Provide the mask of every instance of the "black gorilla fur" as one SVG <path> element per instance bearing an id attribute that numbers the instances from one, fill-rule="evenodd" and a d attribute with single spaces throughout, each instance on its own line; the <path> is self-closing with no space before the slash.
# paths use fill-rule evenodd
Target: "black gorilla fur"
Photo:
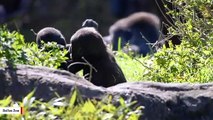
<path id="1" fill-rule="evenodd" d="M 161 30 L 163 34 L 163 39 L 161 43 L 164 44 L 164 42 L 166 46 L 169 47 L 168 40 L 171 40 L 173 44 L 173 45 L 177 45 L 181 44 L 181 40 L 180 36 L 176 35 L 172 36 L 167 33 L 169 33 L 168 28 L 170 26 L 175 26 L 175 22 L 176 20 L 170 15 L 172 14 L 167 14 L 169 10 L 179 11 L 179 9 L 173 2 L 166 0 L 110 0 L 111 8 L 113 15 L 114 15 L 119 18 L 127 17 L 127 16 L 136 12 L 146 12 L 154 14 L 158 16 L 163 24 L 161 26 Z M 169 38 L 164 39 L 165 37 L 164 35 L 169 35 Z M 180 19 L 183 20 L 184 16 L 181 16 Z"/>
<path id="2" fill-rule="evenodd" d="M 67 49 L 68 51 L 69 47 L 69 44 L 67 44 L 65 39 L 61 32 L 59 30 L 52 27 L 46 27 L 42 29 L 37 33 L 36 39 L 36 43 L 37 43 L 39 48 L 42 48 L 42 44 L 41 41 L 45 42 L 46 43 L 51 42 L 55 42 L 59 45 L 60 45 L 61 50 L 62 49 Z M 70 62 L 70 53 L 68 52 L 66 56 L 67 58 L 68 56 L 68 60 L 64 62 L 62 62 L 60 67 L 59 68 L 64 70 L 68 70 L 68 65 L 70 64 L 69 60 Z"/>
<path id="3" fill-rule="evenodd" d="M 90 80 L 94 85 L 106 87 L 112 86 L 117 84 L 120 83 L 126 82 L 126 80 L 123 73 L 121 69 L 116 62 L 114 57 L 110 50 L 105 46 L 103 39 L 101 35 L 97 30 L 97 26 L 98 26 L 96 22 L 90 19 L 88 19 L 83 22 L 82 27 L 82 28 L 77 31 L 71 38 L 71 42 L 72 46 L 71 48 L 72 52 L 72 59 L 73 61 L 69 68 L 69 72 L 76 73 L 82 69 L 83 69 L 83 74 L 87 80 Z"/>
<path id="4" fill-rule="evenodd" d="M 36 42 L 40 48 L 42 46 L 41 43 L 42 39 L 45 43 L 50 42 L 55 42 L 60 45 L 65 46 L 66 46 L 66 42 L 64 37 L 60 31 L 52 27 L 46 27 L 42 29 L 37 33 Z"/>
<path id="5" fill-rule="evenodd" d="M 113 49 L 116 50 L 118 49 L 118 40 L 120 36 L 121 38 L 121 47 L 123 47 L 128 43 L 129 43 L 131 51 L 137 53 L 145 55 L 153 50 L 149 44 L 152 43 L 154 43 L 159 39 L 160 35 L 159 30 L 160 32 L 160 19 L 155 15 L 150 13 L 144 12 L 137 12 L 125 18 L 119 20 L 112 25 L 109 30 L 109 35 L 108 37 L 104 37 L 104 40 L 108 43 L 113 44 Z"/>
<path id="6" fill-rule="evenodd" d="M 96 29 L 97 31 L 98 29 L 98 23 L 92 19 L 87 19 L 82 23 L 82 27 L 92 27 Z"/>

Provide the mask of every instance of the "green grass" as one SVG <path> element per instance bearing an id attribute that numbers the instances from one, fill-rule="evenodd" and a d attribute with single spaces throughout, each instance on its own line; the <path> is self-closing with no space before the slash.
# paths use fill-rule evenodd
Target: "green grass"
<path id="1" fill-rule="evenodd" d="M 115 55 L 117 61 L 129 82 L 136 81 L 142 81 L 171 82 L 177 82 L 181 83 L 185 82 L 194 83 L 205 83 L 213 81 L 213 32 L 212 30 L 213 26 L 212 9 L 208 9 L 212 7 L 212 1 L 208 0 L 173 0 L 174 5 L 180 8 L 181 12 L 177 13 L 177 11 L 168 11 L 176 21 L 175 26 L 169 27 L 169 35 L 179 35 L 183 43 L 179 46 L 168 48 L 163 47 L 160 51 L 152 55 L 144 57 L 139 56 L 133 57 L 119 51 Z M 96 120 L 103 120 L 107 119 L 114 120 L 121 120 L 125 119 L 130 120 L 137 120 L 141 113 L 141 106 L 135 109 L 131 109 L 131 105 L 136 102 L 129 103 L 121 98 L 118 100 L 120 105 L 115 107 L 112 103 L 112 97 L 109 97 L 100 101 L 94 99 L 86 100 L 82 100 L 79 93 L 73 92 L 71 98 L 55 98 L 47 102 L 43 102 L 34 99 L 33 92 L 27 95 L 22 101 L 13 101 L 10 96 L 0 101 L 0 107 L 17 106 L 23 106 L 25 110 L 25 115 L 0 115 L 0 119 L 6 120 L 10 119 L 14 120 L 19 119 L 25 120 L 38 119 L 54 119 L 59 118 L 63 119 Z M 44 50 L 40 50 L 35 43 L 27 44 L 24 41 L 24 36 L 23 36 L 17 32 L 10 32 L 4 27 L 0 27 L 0 66 L 4 67 L 9 64 L 15 65 L 16 64 L 26 64 L 44 66 L 56 68 L 60 65 L 61 61 L 66 60 L 65 55 L 68 51 L 62 51 L 56 47 L 54 49 L 55 43 L 45 46 L 53 48 L 52 52 L 45 52 Z M 197 16 L 193 8 L 197 8 L 203 16 L 202 18 Z M 184 22 L 180 21 L 181 16 L 184 16 Z M 186 3 L 183 7 L 182 3 Z M 119 45 L 121 41 L 119 38 Z M 119 50 L 121 49 L 118 45 Z"/>
<path id="2" fill-rule="evenodd" d="M 143 79 L 144 74 L 146 74 L 144 66 L 142 65 L 139 59 L 141 58 L 139 57 L 135 57 L 135 58 L 128 55 L 120 51 L 118 52 L 116 52 L 116 60 L 119 65 L 121 68 L 123 72 L 124 73 L 127 80 L 129 82 L 144 80 L 146 79 Z"/>
<path id="3" fill-rule="evenodd" d="M 87 100 L 83 100 L 78 92 L 76 90 L 72 92 L 72 96 L 68 99 L 63 97 L 53 99 L 48 102 L 42 102 L 38 100 L 35 100 L 35 97 L 33 97 L 34 93 L 34 91 L 28 94 L 22 101 L 16 102 L 13 101 L 10 96 L 2 100 L 0 100 L 0 107 L 17 106 L 15 107 L 20 106 L 24 108 L 24 113 L 23 115 L 17 114 L 19 115 L 7 114 L 9 115 L 0 114 L 0 119 L 3 120 L 35 120 L 50 120 L 54 119 L 73 120 L 125 120 L 138 120 L 139 116 L 142 115 L 142 107 L 138 107 L 134 109 L 130 107 L 136 103 L 137 102 L 125 102 L 121 97 L 118 101 L 120 105 L 116 106 L 112 104 L 112 98 L 113 97 L 109 96 L 101 101 L 98 101 L 94 99 Z"/>
<path id="4" fill-rule="evenodd" d="M 141 81 L 148 80 L 160 82 L 177 82 L 181 83 L 185 82 L 194 83 L 205 83 L 213 81 L 213 34 L 212 27 L 213 29 L 212 5 L 212 1 L 208 0 L 173 0 L 173 5 L 177 7 L 182 12 L 178 12 L 174 10 L 170 10 L 168 13 L 175 19 L 175 25 L 168 28 L 169 32 L 169 35 L 178 35 L 182 41 L 181 45 L 173 47 L 170 42 L 171 48 L 167 48 L 163 47 L 160 51 L 151 56 L 143 57 L 134 57 L 133 60 L 130 54 L 130 58 L 126 55 L 119 53 L 116 56 L 117 62 L 121 67 L 128 81 Z M 202 17 L 198 16 L 197 11 L 195 11 L 195 7 L 199 11 Z M 179 18 L 183 18 L 184 15 L 184 21 Z M 169 40 L 166 37 L 165 40 Z M 185 3 L 184 6 L 181 4 Z"/>
<path id="5" fill-rule="evenodd" d="M 24 115 L 13 115 L 9 114 L 9 115 L 0 114 L 0 120 L 29 120 L 40 119 L 44 120 L 53 119 L 90 120 L 104 120 L 108 119 L 113 120 L 124 120 L 122 119 L 131 120 L 137 120 L 142 113 L 141 110 L 141 106 L 137 107 L 134 109 L 130 106 L 135 105 L 136 101 L 132 102 L 125 101 L 121 98 L 117 101 L 120 105 L 115 106 L 112 101 L 112 96 L 109 96 L 100 101 L 93 99 L 83 100 L 80 95 L 80 93 L 77 94 L 77 90 L 71 93 L 71 98 L 63 98 L 65 97 L 54 98 L 47 102 L 42 102 L 42 100 L 35 100 L 35 97 L 33 96 L 34 92 L 29 93 L 22 101 L 14 101 L 11 96 L 0 100 L 0 107 L 6 107 L 19 106 L 24 108 Z M 57 47 L 56 43 L 44 44 L 44 49 L 38 49 L 37 44 L 33 43 L 25 43 L 24 36 L 17 32 L 11 32 L 5 27 L 0 27 L 0 67 L 6 67 L 9 65 L 16 68 L 16 64 L 23 64 L 39 66 L 45 66 L 54 68 L 58 68 L 61 62 L 67 59 L 65 56 L 67 52 L 66 50 L 62 51 Z M 49 50 L 51 51 L 46 51 L 46 49 Z"/>
<path id="6" fill-rule="evenodd" d="M 145 81 L 168 82 L 173 82 L 177 83 L 177 82 L 181 83 L 185 82 L 194 83 L 203 83 L 212 82 L 213 80 L 213 46 L 211 47 L 205 47 L 202 49 L 193 48 L 193 51 L 191 48 L 187 48 L 183 45 L 184 46 L 177 46 L 174 50 L 173 48 L 165 49 L 165 48 L 151 56 L 141 57 L 131 57 L 123 53 L 119 52 L 116 55 L 116 59 L 121 68 L 125 75 L 128 81 Z M 183 42 L 183 44 L 189 44 L 184 42 Z"/>

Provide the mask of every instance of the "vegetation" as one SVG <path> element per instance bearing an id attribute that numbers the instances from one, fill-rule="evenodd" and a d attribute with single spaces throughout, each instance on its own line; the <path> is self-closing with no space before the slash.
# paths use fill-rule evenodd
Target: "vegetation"
<path id="1" fill-rule="evenodd" d="M 12 101 L 11 96 L 7 97 L 6 99 L 0 100 L 0 107 L 15 106 L 13 107 L 22 106 L 24 109 L 24 113 L 22 116 L 21 114 L 15 115 L 6 115 L 0 114 L 0 119 L 6 119 L 10 120 L 19 119 L 26 120 L 45 119 L 50 120 L 55 119 L 76 120 L 109 120 L 107 119 L 114 120 L 137 120 L 141 114 L 141 111 L 142 107 L 138 107 L 134 109 L 129 108 L 137 102 L 132 102 L 130 103 L 120 98 L 118 102 L 120 104 L 119 106 L 115 106 L 111 103 L 112 99 L 113 98 L 109 96 L 109 97 L 101 101 L 91 100 L 83 100 L 77 90 L 73 90 L 72 97 L 68 100 L 63 97 L 51 100 L 52 101 L 46 102 L 41 102 L 37 100 L 33 96 L 34 91 L 30 93 L 20 102 L 16 102 Z M 75 104 L 78 103 L 77 105 Z"/>
<path id="2" fill-rule="evenodd" d="M 158 52 L 153 55 L 151 55 L 144 57 L 133 57 L 120 52 L 116 53 L 116 58 L 118 62 L 121 66 L 126 76 L 129 81 L 145 80 L 149 80 L 161 82 L 199 82 L 203 83 L 213 81 L 213 30 L 212 32 L 213 25 L 213 8 L 212 1 L 208 0 L 176 0 L 171 2 L 173 2 L 180 12 L 178 12 L 175 10 L 171 10 L 168 12 L 175 20 L 175 25 L 169 28 L 170 32 L 168 36 L 175 35 L 179 35 L 182 41 L 181 45 L 169 48 L 164 47 Z M 57 69 L 61 62 L 67 59 L 64 55 L 68 52 L 66 50 L 62 51 L 57 47 L 55 43 L 50 43 L 46 45 L 44 49 L 39 49 L 35 43 L 25 43 L 23 36 L 16 32 L 10 32 L 3 26 L 0 30 L 0 66 L 12 64 L 14 63 L 53 67 Z M 48 47 L 55 48 L 48 52 L 44 50 L 49 48 Z"/>
<path id="3" fill-rule="evenodd" d="M 172 0 L 173 4 L 179 9 L 180 13 L 174 10 L 168 12 L 175 20 L 175 26 L 171 26 L 169 29 L 170 31 L 170 35 L 179 35 L 182 41 L 181 45 L 169 48 L 164 47 L 158 52 L 153 55 L 151 55 L 144 57 L 137 57 L 133 58 L 119 53 L 117 59 L 127 78 L 127 80 L 135 81 L 142 80 L 150 80 L 160 82 L 189 82 L 193 83 L 195 82 L 204 83 L 213 81 L 213 30 L 212 32 L 213 24 L 213 5 L 211 0 Z"/>
<path id="4" fill-rule="evenodd" d="M 54 68 L 58 68 L 62 62 L 69 58 L 65 57 L 68 51 L 64 49 L 63 51 L 58 47 L 56 43 L 52 43 L 44 44 L 44 48 L 43 49 L 39 49 L 36 43 L 32 42 L 33 43 L 25 43 L 23 35 L 22 35 L 15 31 L 11 32 L 7 30 L 5 26 L 0 28 L 0 66 L 13 65 L 20 64 L 24 64 L 40 66 L 45 66 Z"/>
<path id="5" fill-rule="evenodd" d="M 78 92 L 78 94 L 75 90 L 72 94 L 70 100 L 63 97 L 55 98 L 48 102 L 41 102 L 41 100 L 35 100 L 35 97 L 32 96 L 34 92 L 30 93 L 21 101 L 17 102 L 12 100 L 11 96 L 8 97 L 0 101 L 0 106 L 3 107 L 13 106 L 15 107 L 22 106 L 24 109 L 24 115 L 5 115 L 1 114 L 0 119 L 20 119 L 24 120 L 45 119 L 56 119 L 91 120 L 101 120 L 99 119 L 122 120 L 124 119 L 129 120 L 137 120 L 141 116 L 142 112 L 141 113 L 142 107 L 137 107 L 134 109 L 131 107 L 137 102 L 131 102 L 125 101 L 121 98 L 116 102 L 120 104 L 116 106 L 112 103 L 112 97 L 107 97 L 101 101 L 98 101 L 94 99 L 83 100 Z M 25 43 L 23 35 L 22 35 L 17 32 L 11 32 L 4 27 L 0 27 L 0 67 L 16 67 L 17 64 L 23 64 L 41 66 L 45 66 L 54 68 L 58 68 L 62 62 L 68 59 L 64 56 L 68 53 L 66 50 L 61 51 L 60 47 L 57 47 L 57 43 L 52 43 L 44 44 L 44 48 L 39 49 L 36 43 Z"/>
<path id="6" fill-rule="evenodd" d="M 167 12 L 176 20 L 174 26 L 169 27 L 170 35 L 179 35 L 182 41 L 181 45 L 168 48 L 163 47 L 161 50 L 154 54 L 144 57 L 138 56 L 134 57 L 130 55 L 125 54 L 120 51 L 116 53 L 116 58 L 124 73 L 128 81 L 148 80 L 160 82 L 185 82 L 196 83 L 194 82 L 204 83 L 213 81 L 213 30 L 212 32 L 213 24 L 213 6 L 211 0 L 171 0 L 174 4 L 182 12 L 178 12 L 174 10 Z M 64 98 L 58 98 L 45 103 L 34 99 L 32 91 L 22 102 L 15 102 L 9 97 L 3 100 L 0 100 L 0 107 L 9 106 L 23 106 L 25 110 L 25 114 L 16 116 L 6 115 L 0 115 L 0 119 L 43 119 L 47 118 L 52 119 L 60 118 L 69 119 L 86 119 L 90 120 L 103 119 L 127 119 L 134 120 L 138 119 L 141 108 L 130 109 L 130 106 L 134 103 L 127 103 L 122 98 L 119 100 L 120 106 L 114 106 L 111 102 L 111 97 L 110 97 L 103 101 L 89 100 L 79 100 L 76 92 L 72 92 L 72 97 L 68 100 Z M 22 35 L 17 32 L 11 32 L 6 29 L 6 27 L 0 27 L 0 67 L 14 66 L 17 64 L 24 64 L 50 67 L 57 68 L 60 66 L 61 62 L 66 60 L 65 54 L 68 52 L 66 50 L 62 51 L 57 47 L 56 43 L 51 43 L 45 44 L 45 49 L 38 49 L 38 46 L 34 43 L 25 43 Z M 45 51 L 51 47 L 51 51 Z M 78 102 L 78 104 L 74 103 Z"/>

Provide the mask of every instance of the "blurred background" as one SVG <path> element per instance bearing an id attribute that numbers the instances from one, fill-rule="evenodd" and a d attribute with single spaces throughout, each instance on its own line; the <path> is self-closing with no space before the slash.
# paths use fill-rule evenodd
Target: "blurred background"
<path id="1" fill-rule="evenodd" d="M 117 19 L 111 14 L 110 5 L 110 0 L 62 0 L 64 1 L 58 0 L 0 0 L 0 24 L 7 24 L 9 29 L 18 31 L 24 35 L 26 41 L 30 42 L 31 41 L 35 41 L 35 35 L 29 30 L 32 29 L 36 32 L 43 28 L 48 26 L 56 28 L 60 30 L 65 37 L 68 42 L 73 33 L 80 28 L 83 21 L 88 18 L 91 18 L 95 20 L 99 23 L 99 31 L 103 36 L 108 34 L 108 30 L 111 24 L 113 24 Z"/>

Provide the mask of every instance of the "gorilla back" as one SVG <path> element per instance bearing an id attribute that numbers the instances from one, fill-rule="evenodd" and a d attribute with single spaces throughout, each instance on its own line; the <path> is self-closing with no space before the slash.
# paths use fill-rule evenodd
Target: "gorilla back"
<path id="1" fill-rule="evenodd" d="M 58 46 L 62 49 L 67 49 L 68 51 L 67 46 L 67 45 L 64 37 L 60 31 L 52 27 L 46 27 L 42 29 L 37 33 L 36 40 L 36 42 L 39 48 L 42 48 L 43 47 L 41 41 L 46 42 L 44 43 L 52 42 L 56 42 Z M 69 51 L 66 55 L 66 57 L 69 59 L 66 61 L 62 62 L 60 67 L 59 68 L 64 70 L 68 70 L 68 67 L 70 59 L 70 54 Z"/>
<path id="2" fill-rule="evenodd" d="M 128 42 L 130 46 L 130 50 L 131 48 L 133 52 L 145 55 L 153 50 L 151 48 L 148 44 L 150 43 L 154 43 L 159 39 L 160 33 L 159 35 L 160 27 L 160 22 L 159 18 L 155 15 L 150 13 L 144 12 L 137 12 L 139 13 L 135 13 L 125 18 L 119 20 L 112 25 L 109 30 L 109 36 L 104 39 L 107 43 L 109 43 L 113 44 L 113 49 L 116 50 L 118 49 L 118 40 L 120 36 L 121 38 L 121 47 L 124 47 Z"/>
<path id="3" fill-rule="evenodd" d="M 83 69 L 83 74 L 87 80 L 91 80 L 91 82 L 95 85 L 100 86 L 107 87 L 115 85 L 119 83 L 126 82 L 126 80 L 123 73 L 121 69 L 116 62 L 114 57 L 107 48 L 104 43 L 102 37 L 96 29 L 92 26 L 86 26 L 88 25 L 84 26 L 80 29 L 71 37 L 72 51 L 72 55 L 73 63 L 77 63 L 72 65 L 71 65 L 69 69 L 70 72 L 75 73 L 82 69 Z M 76 64 L 79 63 L 81 64 Z M 88 75 L 90 76 L 85 76 Z"/>
<path id="4" fill-rule="evenodd" d="M 43 40 L 45 43 L 50 42 L 55 42 L 60 45 L 65 46 L 66 46 L 66 42 L 64 37 L 60 31 L 52 27 L 46 27 L 42 29 L 37 33 L 36 42 L 40 48 L 41 46 L 41 41 Z"/>

